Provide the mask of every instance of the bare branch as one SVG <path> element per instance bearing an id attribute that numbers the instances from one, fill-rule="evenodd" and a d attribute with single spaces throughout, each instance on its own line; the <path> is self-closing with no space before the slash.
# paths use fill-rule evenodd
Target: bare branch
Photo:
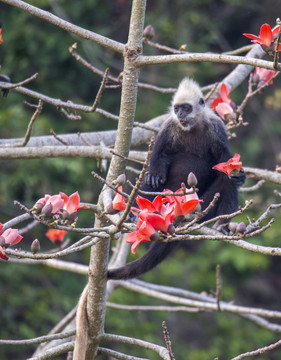
<path id="1" fill-rule="evenodd" d="M 172 350 L 171 342 L 168 330 L 167 325 L 165 321 L 163 321 L 162 324 L 162 328 L 165 342 L 167 349 L 169 353 L 170 360 L 175 360 Z"/>
<path id="2" fill-rule="evenodd" d="M 41 9 L 31 5 L 23 1 L 17 0 L 0 0 L 2 2 L 13 6 L 22 9 L 30 14 L 45 20 L 51 23 L 56 26 L 61 28 L 82 38 L 86 39 L 111 49 L 117 52 L 122 53 L 124 49 L 124 44 L 120 43 L 88 30 L 82 28 L 67 21 L 61 19 L 61 18 Z"/>
<path id="3" fill-rule="evenodd" d="M 105 355 L 109 356 L 110 359 L 125 360 L 148 360 L 150 359 L 137 357 L 131 355 L 127 355 L 110 349 L 99 347 L 98 350 L 98 354 L 101 355 Z"/>
<path id="4" fill-rule="evenodd" d="M 115 281 L 118 285 L 131 290 L 166 301 L 186 306 L 191 306 L 203 310 L 208 310 L 217 311 L 217 306 L 216 302 L 209 302 L 197 300 L 193 300 L 184 298 L 177 296 L 167 294 L 162 292 L 158 290 L 153 290 L 139 285 L 135 282 L 127 281 L 119 281 Z M 259 308 L 247 307 L 221 302 L 220 305 L 222 311 L 239 314 L 248 314 L 257 315 L 270 318 L 281 318 L 281 312 Z"/>
<path id="5" fill-rule="evenodd" d="M 180 311 L 184 312 L 188 312 L 195 313 L 200 312 L 200 309 L 192 308 L 194 307 L 178 306 L 154 306 L 128 305 L 118 304 L 107 302 L 107 307 L 117 309 L 131 311 L 157 311 L 176 312 L 180 312 Z"/>
<path id="6" fill-rule="evenodd" d="M 125 336 L 109 334 L 106 333 L 102 336 L 103 340 L 114 341 L 130 344 L 139 346 L 153 351 L 159 354 L 160 357 L 165 360 L 170 360 L 170 357 L 167 349 L 161 346 L 145 341 Z"/>
<path id="7" fill-rule="evenodd" d="M 271 70 L 281 70 L 281 65 L 277 65 L 277 68 L 275 69 L 272 62 L 270 61 L 263 60 L 246 57 L 240 56 L 227 55 L 204 53 L 188 53 L 184 54 L 181 54 L 153 56 L 140 56 L 135 62 L 140 66 L 162 64 L 167 64 L 189 62 L 208 62 L 219 63 L 238 64 L 242 64 L 256 66 L 264 68 Z"/>
<path id="8" fill-rule="evenodd" d="M 45 342 L 49 342 L 53 340 L 60 339 L 64 339 L 73 336 L 75 333 L 75 329 L 62 333 L 55 334 L 53 335 L 49 335 L 38 337 L 32 339 L 18 340 L 1 340 L 0 338 L 0 345 L 24 345 L 37 344 Z"/>
<path id="9" fill-rule="evenodd" d="M 216 296 L 217 310 L 220 311 L 221 311 L 220 305 L 221 293 L 221 274 L 220 265 L 217 265 L 216 268 Z"/>
<path id="10" fill-rule="evenodd" d="M 281 340 L 278 341 L 272 344 L 256 350 L 242 354 L 241 354 L 234 358 L 231 359 L 233 360 L 239 360 L 243 359 L 247 357 L 261 355 L 267 352 L 275 349 L 281 346 Z"/>
<path id="11" fill-rule="evenodd" d="M 275 47 L 274 60 L 273 65 L 274 69 L 276 69 L 278 68 L 279 54 L 279 47 L 281 39 L 281 26 L 279 28 L 279 29 L 277 38 L 275 42 Z M 281 25 L 281 23 L 280 19 L 278 18 L 276 21 L 277 25 L 279 25 Z"/>

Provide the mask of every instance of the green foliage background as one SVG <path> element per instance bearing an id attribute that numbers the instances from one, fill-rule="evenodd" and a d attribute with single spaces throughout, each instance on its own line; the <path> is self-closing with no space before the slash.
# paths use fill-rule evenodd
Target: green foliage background
<path id="1" fill-rule="evenodd" d="M 100 69 L 110 68 L 110 74 L 117 75 L 122 71 L 122 57 L 95 45 L 75 37 L 18 9 L 0 3 L 0 14 L 3 25 L 4 42 L 0 47 L 1 72 L 9 75 L 15 83 L 39 71 L 39 78 L 28 85 L 32 89 L 53 97 L 85 104 L 92 102 L 99 87 L 100 78 L 76 62 L 67 49 L 77 40 L 79 53 Z M 203 242 L 185 244 L 170 258 L 142 279 L 169 285 L 178 286 L 198 292 L 215 290 L 215 264 L 222 266 L 223 288 L 222 299 L 244 305 L 280 309 L 281 277 L 280 259 L 249 253 L 226 244 Z M 209 0 L 169 1 L 150 0 L 147 5 L 146 25 L 152 24 L 156 32 L 156 41 L 175 48 L 187 43 L 187 51 L 204 52 L 225 52 L 250 43 L 241 33 L 258 34 L 260 25 L 266 22 L 273 26 L 278 15 L 276 1 Z M 125 312 L 121 310 L 107 309 L 106 331 L 137 337 L 162 344 L 161 321 L 167 321 L 176 359 L 228 359 L 240 353 L 263 346 L 277 339 L 275 335 L 233 315 L 205 313 L 194 314 L 178 313 Z M 85 277 L 40 266 L 26 266 L 0 262 L 0 338 L 29 338 L 45 334 L 69 311 L 76 305 L 80 293 L 86 281 Z M 46 159 L 42 160 L 29 160 L 1 161 L 0 190 L 0 220 L 4 222 L 21 213 L 13 204 L 14 198 L 30 207 L 46 193 L 54 194 L 60 191 L 70 194 L 79 189 L 82 201 L 95 202 L 101 186 L 90 174 L 91 170 L 98 170 L 95 161 L 87 159 Z M 274 85 L 247 106 L 244 117 L 251 125 L 237 131 L 237 139 L 232 141 L 233 152 L 240 152 L 244 165 L 274 169 L 276 163 L 281 165 L 280 80 L 276 80 Z M 76 24 L 125 43 L 127 38 L 131 4 L 129 0 L 102 0 L 66 1 L 35 0 L 30 3 L 52 12 Z M 232 66 L 224 64 L 196 63 L 196 64 L 161 65 L 142 69 L 141 80 L 161 86 L 174 87 L 183 76 L 192 76 L 203 85 L 219 80 L 232 70 Z M 113 129 L 118 124 L 97 114 L 82 114 L 82 121 L 69 121 L 47 104 L 35 124 L 32 136 L 47 135 L 52 127 L 57 134 Z M 15 138 L 24 136 L 32 111 L 23 101 L 34 101 L 12 90 L 8 98 L 0 98 L 0 137 Z M 171 97 L 140 89 L 136 117 L 136 121 L 145 121 L 166 111 Z M 273 186 L 267 184 L 256 194 L 242 194 L 241 202 L 254 196 L 255 206 L 251 214 L 254 218 L 264 211 L 267 205 L 276 200 L 272 194 Z M 146 305 L 162 302 L 120 289 L 112 295 L 111 302 Z M 0 346 L 0 359 L 27 359 L 35 348 Z M 106 90 L 99 106 L 115 114 L 119 112 L 120 90 Z M 42 248 L 47 249 L 53 246 L 45 236 L 46 230 L 42 225 L 27 233 L 20 245 L 28 249 L 34 237 L 40 239 Z M 280 218 L 273 227 L 254 241 L 262 244 L 280 246 Z M 231 94 L 233 100 L 239 104 L 247 88 L 247 82 Z M 130 351 L 136 355 L 156 359 L 154 354 L 114 345 L 119 351 Z M 85 226 L 91 225 L 94 219 L 82 210 L 78 225 Z M 72 255 L 71 260 L 87 264 L 89 253 Z M 264 360 L 281 360 L 280 350 L 262 356 Z M 156 50 L 144 45 L 145 54 L 156 54 Z"/>

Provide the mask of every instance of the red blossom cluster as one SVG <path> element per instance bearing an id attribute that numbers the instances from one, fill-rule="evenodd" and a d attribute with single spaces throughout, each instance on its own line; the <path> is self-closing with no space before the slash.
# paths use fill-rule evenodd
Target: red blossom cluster
<path id="1" fill-rule="evenodd" d="M 230 95 L 231 87 L 228 88 L 224 83 L 223 83 L 220 88 L 220 97 L 216 98 L 212 101 L 211 106 L 213 107 L 213 111 L 216 111 L 220 117 L 224 120 L 232 120 L 234 116 L 236 119 L 236 115 L 234 111 L 236 107 L 236 106 L 232 101 L 229 96 Z"/>
<path id="2" fill-rule="evenodd" d="M 35 204 L 31 210 L 32 211 L 40 214 L 40 216 L 51 217 L 51 218 L 55 215 L 60 215 L 63 217 L 59 221 L 64 225 L 70 224 L 74 227 L 77 220 L 77 215 L 78 211 L 82 208 L 89 208 L 86 206 L 80 206 L 80 197 L 78 191 L 77 191 L 68 197 L 67 195 L 62 192 L 56 195 L 45 195 L 44 198 L 40 198 Z"/>
<path id="3" fill-rule="evenodd" d="M 281 26 L 277 26 L 272 30 L 269 24 L 266 23 L 261 26 L 259 36 L 251 34 L 245 33 L 243 35 L 253 40 L 250 41 L 261 46 L 265 52 L 269 53 L 271 56 L 273 51 L 276 51 L 276 42 L 278 35 L 280 27 Z M 279 44 L 279 46 L 278 50 L 281 51 L 281 44 Z"/>
<path id="4" fill-rule="evenodd" d="M 9 228 L 2 232 L 0 232 L 0 258 L 2 258 L 4 260 L 8 260 L 8 258 L 5 253 L 5 249 L 6 249 L 11 246 L 15 245 L 21 241 L 23 237 L 19 234 L 17 229 L 16 229 Z M 0 222 L 0 230 L 4 229 L 3 228 L 3 226 Z"/>
<path id="5" fill-rule="evenodd" d="M 269 83 L 269 85 L 273 84 L 273 83 L 272 79 L 276 72 L 272 70 L 264 69 L 265 68 L 256 67 L 254 73 L 252 80 L 253 80 L 253 83 L 257 84 L 257 86 L 258 88 L 262 86 L 267 83 Z"/>
<path id="6" fill-rule="evenodd" d="M 56 245 L 60 245 L 63 242 L 64 238 L 64 237 L 67 232 L 66 230 L 54 229 L 49 229 L 45 235 Z"/>
<path id="7" fill-rule="evenodd" d="M 77 215 L 78 211 L 82 208 L 87 209 L 90 207 L 80 205 L 80 197 L 77 191 L 69 196 L 62 192 L 56 195 L 46 195 L 42 198 L 37 201 L 31 211 L 38 213 L 40 213 L 40 217 L 55 218 L 56 222 L 59 222 L 64 225 L 68 225 L 75 226 L 78 218 Z M 63 230 L 55 229 L 49 229 L 46 235 L 54 244 L 58 245 L 62 242 L 67 231 Z M 62 217 L 57 217 L 60 215 Z"/>
<path id="8" fill-rule="evenodd" d="M 160 239 L 161 235 L 164 237 L 168 237 L 174 233 L 175 229 L 174 222 L 177 218 L 182 217 L 192 212 L 200 201 L 196 192 L 192 194 L 186 194 L 181 188 L 175 192 L 182 196 L 168 195 L 164 198 L 160 195 L 156 196 L 152 202 L 147 199 L 140 196 L 137 197 L 136 201 L 139 208 L 133 208 L 131 210 L 139 213 L 135 232 L 128 234 L 126 242 L 132 243 L 131 251 L 134 255 L 137 247 L 141 242 L 154 240 L 155 241 Z M 125 197 L 116 192 L 113 202 L 113 209 L 117 211 L 123 210 L 126 206 L 126 201 Z M 173 192 L 167 189 L 163 191 L 168 194 Z"/>
<path id="9" fill-rule="evenodd" d="M 229 176 L 232 175 L 238 174 L 240 171 L 242 166 L 242 162 L 238 160 L 240 160 L 240 155 L 238 154 L 236 154 L 226 162 L 223 162 L 216 165 L 212 168 L 222 172 L 223 172 Z"/>

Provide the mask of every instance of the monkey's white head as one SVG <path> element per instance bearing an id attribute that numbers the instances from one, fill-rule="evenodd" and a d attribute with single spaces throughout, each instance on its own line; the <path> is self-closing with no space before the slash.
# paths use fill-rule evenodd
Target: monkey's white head
<path id="1" fill-rule="evenodd" d="M 198 123 L 204 116 L 205 110 L 206 112 L 205 106 L 204 97 L 202 93 L 198 84 L 193 80 L 188 78 L 184 78 L 180 83 L 178 88 L 173 98 L 172 103 L 171 114 L 173 119 L 183 130 L 187 131 L 191 131 Z"/>

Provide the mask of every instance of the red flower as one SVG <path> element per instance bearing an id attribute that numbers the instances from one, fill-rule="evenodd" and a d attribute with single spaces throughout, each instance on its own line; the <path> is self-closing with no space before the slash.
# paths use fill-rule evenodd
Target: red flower
<path id="1" fill-rule="evenodd" d="M 150 212 L 156 212 L 161 213 L 162 207 L 165 202 L 162 198 L 162 196 L 161 195 L 157 195 L 152 202 L 140 196 L 137 197 L 136 201 L 138 205 L 141 210 L 147 209 Z"/>
<path id="2" fill-rule="evenodd" d="M 170 233 L 175 231 L 174 230 L 172 231 L 170 227 L 171 226 L 173 222 L 174 212 L 174 206 L 165 206 L 161 214 L 157 213 L 152 213 L 150 212 L 146 209 L 142 210 L 139 215 L 139 219 L 137 225 L 137 229 L 141 227 L 142 223 L 145 221 L 151 225 L 152 225 L 155 230 L 159 230 L 166 234 L 166 233 Z"/>
<path id="3" fill-rule="evenodd" d="M 61 197 L 60 195 L 55 195 L 51 196 L 49 195 L 45 195 L 45 197 L 38 200 L 34 207 L 39 210 L 40 210 L 41 207 L 41 212 L 47 215 L 53 214 L 57 214 L 59 212 L 63 205 L 64 201 Z"/>
<path id="4" fill-rule="evenodd" d="M 175 193 L 181 193 L 184 195 L 182 196 L 175 196 L 167 195 L 166 197 L 168 200 L 170 204 L 174 204 L 175 206 L 174 213 L 174 217 L 180 216 L 184 216 L 192 212 L 198 204 L 199 202 L 203 202 L 203 200 L 199 200 L 197 193 L 189 194 L 184 194 L 182 189 L 178 189 Z M 165 192 L 170 192 L 172 191 L 166 189 Z"/>
<path id="5" fill-rule="evenodd" d="M 137 197 L 136 201 L 139 206 L 141 210 L 135 208 L 133 209 L 139 212 L 139 216 L 138 221 L 136 226 L 137 230 L 127 236 L 127 243 L 133 243 L 131 250 L 134 254 L 137 247 L 142 241 L 149 241 L 158 239 L 160 235 L 159 236 L 158 230 L 166 234 L 172 234 L 174 231 L 173 221 L 174 213 L 174 205 L 163 205 L 166 201 L 161 195 L 157 195 L 152 202 L 146 199 L 139 196 Z"/>
<path id="6" fill-rule="evenodd" d="M 75 192 L 68 197 L 65 193 L 61 192 L 60 191 L 59 196 L 63 199 L 62 214 L 64 219 L 66 219 L 66 223 L 63 224 L 67 224 L 69 220 L 75 227 L 75 223 L 77 220 L 77 212 L 82 208 L 88 209 L 90 207 L 86 206 L 80 206 L 80 197 L 78 191 Z"/>
<path id="7" fill-rule="evenodd" d="M 8 258 L 5 253 L 4 249 L 5 249 L 18 243 L 21 241 L 23 237 L 22 236 L 18 234 L 18 230 L 16 229 L 9 228 L 4 231 L 0 233 L 0 258 L 7 260 Z M 0 230 L 4 227 L 3 226 L 1 223 Z"/>
<path id="8" fill-rule="evenodd" d="M 230 95 L 231 87 L 227 88 L 227 86 L 223 83 L 220 88 L 220 97 L 216 98 L 212 101 L 211 106 L 213 107 L 213 111 L 216 111 L 220 117 L 224 120 L 226 120 L 225 116 L 234 113 L 235 105 L 232 101 L 229 96 Z"/>
<path id="9" fill-rule="evenodd" d="M 239 154 L 235 154 L 233 157 L 226 162 L 223 162 L 216 165 L 212 167 L 212 168 L 217 170 L 223 172 L 229 176 L 233 173 L 231 172 L 237 173 L 235 172 L 240 172 L 240 170 L 242 166 L 242 162 L 240 160 L 239 162 L 240 156 Z"/>
<path id="10" fill-rule="evenodd" d="M 252 42 L 261 45 L 264 51 L 273 50 L 277 50 L 275 49 L 276 45 L 274 43 L 275 38 L 277 35 L 279 31 L 280 26 L 277 26 L 272 30 L 269 24 L 266 23 L 261 26 L 259 36 L 257 36 L 252 34 L 244 33 L 243 35 L 253 40 L 250 41 Z M 279 52 L 281 49 L 281 43 L 279 46 Z"/>
<path id="11" fill-rule="evenodd" d="M 229 96 L 231 89 L 231 87 L 227 88 L 227 87 L 223 82 L 220 88 L 220 96 L 219 98 L 215 98 L 210 105 L 213 107 L 213 111 L 216 111 L 216 108 L 219 103 L 226 103 L 230 105 L 232 101 L 231 100 Z"/>
<path id="12" fill-rule="evenodd" d="M 259 85 L 265 84 L 265 83 L 269 82 L 270 86 L 273 83 L 272 78 L 275 75 L 275 71 L 262 68 L 256 66 L 253 77 L 253 81 Z"/>
<path id="13" fill-rule="evenodd" d="M 126 200 L 125 196 L 122 195 L 117 192 L 115 192 L 115 196 L 112 203 L 112 206 L 114 210 L 121 211 L 125 209 L 126 207 Z M 121 193 L 123 190 L 122 185 L 117 188 Z"/>
<path id="14" fill-rule="evenodd" d="M 159 235 L 152 225 L 145 221 L 143 221 L 139 229 L 127 235 L 127 239 L 126 240 L 127 243 L 133 243 L 131 249 L 131 253 L 135 254 L 137 246 L 142 242 L 144 241 L 148 241 L 155 240 L 159 238 Z"/>
<path id="15" fill-rule="evenodd" d="M 62 243 L 65 235 L 68 232 L 64 230 L 54 229 L 49 229 L 47 233 L 45 234 L 54 244 L 58 245 Z"/>
<path id="16" fill-rule="evenodd" d="M 234 111 L 232 107 L 227 103 L 221 102 L 216 106 L 215 110 L 220 117 L 224 120 L 226 120 L 226 116 L 230 114 L 234 113 Z"/>

